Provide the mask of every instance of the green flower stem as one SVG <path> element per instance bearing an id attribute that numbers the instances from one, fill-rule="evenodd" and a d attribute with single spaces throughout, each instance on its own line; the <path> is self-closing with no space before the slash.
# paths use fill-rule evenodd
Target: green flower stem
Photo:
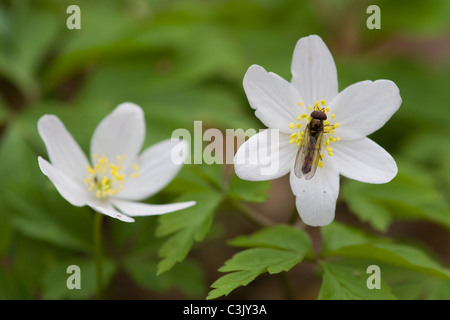
<path id="1" fill-rule="evenodd" d="M 97 284 L 98 290 L 98 298 L 101 299 L 103 298 L 103 279 L 102 256 L 102 221 L 103 215 L 95 211 L 94 220 L 93 236 L 94 252 L 94 256 L 96 267 Z"/>

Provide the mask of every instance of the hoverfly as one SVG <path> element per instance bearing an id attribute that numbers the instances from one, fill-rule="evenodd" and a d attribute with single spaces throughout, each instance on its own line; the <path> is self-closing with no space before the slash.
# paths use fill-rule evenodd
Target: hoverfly
<path id="1" fill-rule="evenodd" d="M 304 132 L 301 145 L 296 156 L 294 167 L 294 173 L 299 178 L 305 177 L 306 180 L 311 179 L 314 175 L 321 157 L 320 158 L 320 153 L 322 145 L 322 141 L 324 130 L 324 122 L 327 118 L 326 113 L 322 110 L 315 110 L 310 115 L 311 119 Z"/>

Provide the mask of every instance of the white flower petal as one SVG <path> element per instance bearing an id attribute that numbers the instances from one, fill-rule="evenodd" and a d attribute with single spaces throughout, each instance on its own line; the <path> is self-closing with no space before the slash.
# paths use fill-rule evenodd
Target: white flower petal
<path id="1" fill-rule="evenodd" d="M 332 222 L 334 218 L 335 214 L 336 203 L 339 191 L 339 173 L 335 167 L 331 159 L 324 159 L 323 168 L 318 168 L 313 178 L 309 180 L 301 179 L 297 178 L 293 170 L 290 172 L 290 181 L 291 187 L 296 198 L 296 207 L 303 222 L 308 225 L 315 226 L 323 226 Z"/>
<path id="2" fill-rule="evenodd" d="M 125 213 L 130 216 L 142 216 L 159 215 L 180 210 L 190 207 L 197 203 L 194 201 L 183 202 L 167 204 L 161 204 L 155 205 L 149 204 L 130 201 L 118 200 L 114 200 L 114 205 L 121 211 Z"/>
<path id="3" fill-rule="evenodd" d="M 145 136 L 145 124 L 143 111 L 140 107 L 132 103 L 122 103 L 117 107 L 107 116 L 101 121 L 95 130 L 91 140 L 91 159 L 94 164 L 94 154 L 106 156 L 111 162 L 115 163 L 117 156 L 127 155 L 122 163 L 125 170 L 132 163 L 142 147 Z"/>
<path id="4" fill-rule="evenodd" d="M 335 130 L 335 135 L 339 136 L 343 139 L 350 140 L 364 137 L 372 133 L 382 127 L 400 107 L 402 101 L 400 96 L 398 87 L 392 81 L 386 80 L 378 80 L 374 82 L 370 81 L 364 81 L 356 83 L 348 87 L 344 90 L 329 104 L 330 114 L 335 112 L 335 117 L 334 121 L 339 123 L 339 128 Z"/>
<path id="5" fill-rule="evenodd" d="M 111 203 L 107 202 L 94 201 L 87 204 L 94 210 L 100 213 L 120 220 L 126 222 L 134 222 L 134 219 L 126 215 L 119 212 L 115 209 L 114 208 Z"/>
<path id="6" fill-rule="evenodd" d="M 337 168 L 342 175 L 355 180 L 368 183 L 386 183 L 393 179 L 396 175 L 398 170 L 394 159 L 380 146 L 368 138 L 348 141 L 339 141 L 333 145 L 333 158 L 335 158 Z"/>
<path id="7" fill-rule="evenodd" d="M 291 68 L 292 78 L 291 83 L 299 92 L 304 99 L 303 105 L 314 105 L 315 102 L 324 99 L 328 104 L 338 93 L 338 85 L 336 68 L 333 57 L 326 45 L 320 37 L 316 35 L 312 35 L 300 39 L 297 43 L 294 51 Z"/>
<path id="8" fill-rule="evenodd" d="M 116 197 L 129 200 L 142 200 L 154 194 L 164 188 L 168 183 L 172 181 L 183 165 L 179 152 L 180 152 L 185 159 L 188 153 L 188 144 L 184 141 L 178 141 L 164 140 L 146 149 L 138 158 L 136 162 L 139 167 L 139 176 L 135 178 L 127 178 L 123 190 Z"/>
<path id="9" fill-rule="evenodd" d="M 90 195 L 87 189 L 83 184 L 76 181 L 69 177 L 63 172 L 55 167 L 47 161 L 41 157 L 38 157 L 38 160 L 41 171 L 47 176 L 54 185 L 60 194 L 70 203 L 75 206 L 81 207 L 85 205 L 90 199 Z"/>
<path id="10" fill-rule="evenodd" d="M 237 176 L 244 180 L 259 181 L 275 179 L 285 175 L 289 172 L 295 159 L 297 149 L 295 144 L 289 144 L 290 137 L 286 134 L 282 133 L 275 129 L 267 129 L 253 136 L 240 146 L 234 158 L 234 165 Z"/>
<path id="11" fill-rule="evenodd" d="M 298 106 L 298 102 L 302 102 L 302 99 L 297 91 L 290 83 L 272 72 L 267 72 L 263 67 L 256 65 L 252 65 L 246 73 L 243 82 L 243 86 L 247 96 L 250 106 L 256 110 L 255 114 L 267 127 L 280 129 L 282 131 L 288 132 L 290 123 L 294 121 L 302 113 L 307 109 Z"/>
<path id="12" fill-rule="evenodd" d="M 74 180 L 78 180 L 81 182 L 87 174 L 86 169 L 88 162 L 87 157 L 73 138 L 59 118 L 53 115 L 43 115 L 38 122 L 38 131 L 45 144 L 50 160 L 54 168 L 64 173 L 68 177 Z"/>

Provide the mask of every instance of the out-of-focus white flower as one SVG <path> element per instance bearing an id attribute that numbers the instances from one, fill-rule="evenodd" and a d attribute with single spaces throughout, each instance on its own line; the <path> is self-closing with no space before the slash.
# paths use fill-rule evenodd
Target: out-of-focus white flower
<path id="1" fill-rule="evenodd" d="M 156 193 L 168 184 L 175 177 L 183 163 L 173 163 L 171 156 L 171 150 L 176 147 L 186 155 L 188 146 L 185 142 L 167 140 L 157 143 L 140 153 L 145 137 L 145 128 L 144 113 L 140 107 L 131 103 L 122 103 L 102 120 L 95 130 L 91 140 L 91 148 L 90 162 L 59 118 L 53 115 L 43 115 L 38 122 L 38 131 L 46 146 L 50 162 L 40 157 L 38 158 L 40 169 L 52 182 L 60 194 L 73 205 L 81 207 L 87 205 L 96 211 L 129 223 L 135 221 L 132 217 L 164 214 L 189 207 L 196 203 L 192 201 L 159 205 L 154 205 L 138 202 Z"/>

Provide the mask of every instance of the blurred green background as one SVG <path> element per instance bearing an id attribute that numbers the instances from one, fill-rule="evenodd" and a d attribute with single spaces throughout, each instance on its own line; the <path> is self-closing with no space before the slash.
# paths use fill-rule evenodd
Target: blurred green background
<path id="1" fill-rule="evenodd" d="M 173 130 L 183 127 L 193 132 L 193 120 L 203 120 L 203 128 L 236 129 L 263 128 L 249 106 L 242 88 L 243 77 L 249 65 L 258 64 L 290 81 L 290 66 L 293 50 L 298 39 L 313 34 L 321 36 L 333 54 L 337 66 L 340 90 L 355 82 L 363 80 L 390 79 L 399 87 L 403 102 L 401 108 L 385 126 L 370 137 L 394 155 L 399 167 L 399 174 L 390 184 L 375 186 L 343 179 L 336 220 L 419 246 L 445 266 L 450 267 L 450 103 L 450 0 L 375 1 L 347 0 L 300 1 L 296 0 L 204 0 L 182 1 L 152 0 L 69 1 L 57 0 L 0 0 L 0 299 L 46 299 L 91 298 L 95 296 L 94 266 L 92 260 L 92 214 L 87 208 L 74 208 L 63 199 L 39 169 L 36 157 L 48 155 L 36 129 L 37 119 L 47 112 L 57 115 L 85 151 L 89 150 L 90 137 L 98 122 L 122 101 L 138 103 L 145 111 L 147 126 L 146 146 L 170 137 Z M 223 196 L 208 208 L 200 206 L 196 210 L 214 211 L 204 223 L 204 232 L 195 240 L 207 240 L 195 244 L 187 259 L 157 277 L 158 251 L 165 239 L 154 235 L 159 223 L 156 217 L 140 218 L 133 225 L 105 218 L 105 276 L 108 281 L 108 297 L 115 299 L 161 299 L 204 298 L 211 283 L 219 277 L 217 269 L 236 251 L 225 243 L 231 236 L 256 230 L 227 206 L 226 191 L 240 199 L 263 203 L 254 206 L 278 222 L 288 220 L 295 203 L 286 178 L 282 178 L 270 183 L 249 187 L 255 194 L 236 195 L 240 189 L 222 177 L 222 168 L 230 174 L 230 166 L 186 165 L 176 180 L 150 202 L 170 202 L 182 193 L 185 186 L 207 185 Z M 434 298 L 440 287 L 434 279 L 419 280 L 418 275 L 393 272 L 391 276 L 399 298 Z M 291 277 L 297 299 L 315 299 L 321 284 L 313 266 L 293 268 Z M 236 291 L 228 297 L 237 299 L 282 298 L 277 279 L 262 275 L 254 284 Z M 67 265 L 79 264 L 86 280 L 79 291 L 70 291 L 65 287 Z M 81 8 L 81 30 L 68 30 L 66 8 L 74 3 Z M 381 8 L 381 30 L 368 30 L 366 8 L 373 3 Z M 320 238 L 319 229 L 309 228 L 313 240 Z M 446 291 L 438 297 L 450 297 L 450 292 Z"/>

